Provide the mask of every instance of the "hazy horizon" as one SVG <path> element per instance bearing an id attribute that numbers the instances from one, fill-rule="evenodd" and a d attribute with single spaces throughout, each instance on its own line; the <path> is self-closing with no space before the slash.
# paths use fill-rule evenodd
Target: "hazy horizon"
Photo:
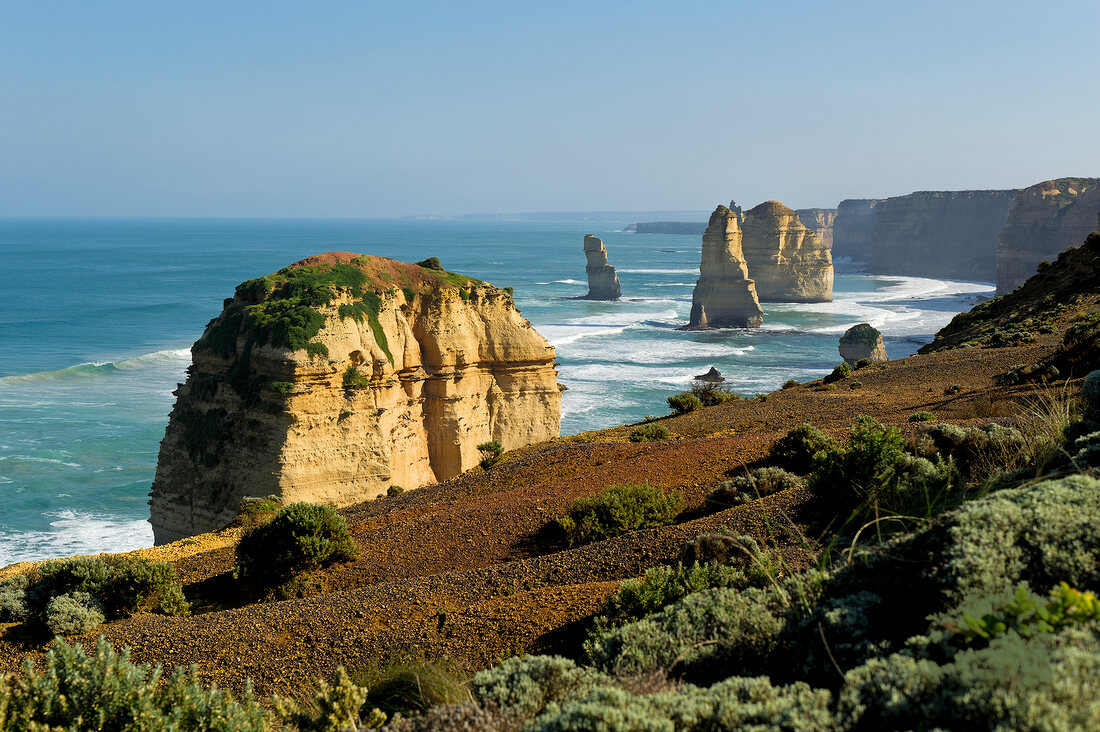
<path id="1" fill-rule="evenodd" d="M 568 212 L 708 211 L 731 198 L 748 207 L 775 198 L 793 208 L 832 207 L 845 198 L 885 198 L 921 190 L 1007 189 L 1065 176 L 1100 176 L 1100 149 L 1090 121 L 1100 118 L 1100 102 L 1087 52 L 1100 21 L 1100 5 L 1092 2 L 1030 3 L 819 4 L 700 3 L 687 7 L 617 3 L 522 6 L 501 2 L 419 4 L 414 7 L 338 2 L 308 5 L 251 2 L 174 4 L 49 2 L 4 4 L 0 51 L 0 217 L 205 218 L 386 218 Z"/>

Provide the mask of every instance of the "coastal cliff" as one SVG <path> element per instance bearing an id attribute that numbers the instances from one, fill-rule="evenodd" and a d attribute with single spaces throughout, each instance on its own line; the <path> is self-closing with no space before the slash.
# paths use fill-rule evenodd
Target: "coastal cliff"
<path id="1" fill-rule="evenodd" d="M 833 233 L 835 221 L 838 214 L 838 209 L 810 208 L 795 210 L 800 222 L 814 233 L 822 244 L 831 251 L 833 246 Z"/>
<path id="2" fill-rule="evenodd" d="M 742 246 L 742 233 L 740 225 L 740 214 L 720 204 L 712 214 L 702 238 L 700 277 L 693 291 L 689 324 L 685 329 L 700 329 L 730 327 L 758 327 L 763 319 L 754 281 L 749 278 Z"/>
<path id="3" fill-rule="evenodd" d="M 997 294 L 1004 294 L 1013 290 L 1034 274 L 1041 261 L 1053 262 L 1066 247 L 1078 245 L 1092 230 L 1100 229 L 1100 178 L 1063 178 L 1043 182 L 1018 191 L 1000 236 L 996 252 L 996 272 Z"/>
<path id="4" fill-rule="evenodd" d="M 833 223 L 831 252 L 834 258 L 843 256 L 859 262 L 866 262 L 870 259 L 874 229 L 874 210 L 878 201 L 873 199 L 850 199 L 839 202 L 837 210 L 837 215 Z"/>
<path id="5" fill-rule="evenodd" d="M 755 282 L 759 300 L 770 302 L 827 302 L 832 300 L 834 274 L 830 251 L 811 230 L 802 224 L 796 212 L 777 201 L 767 201 L 745 212 L 742 223 L 742 248 L 749 272 Z"/>
<path id="6" fill-rule="evenodd" d="M 584 299 L 613 301 L 619 299 L 621 295 L 621 287 L 614 267 L 608 264 L 607 251 L 601 239 L 590 234 L 585 234 L 583 246 L 586 257 L 586 271 L 589 287 L 589 291 Z"/>
<path id="7" fill-rule="evenodd" d="M 992 281 L 996 273 L 997 242 L 1016 194 L 1016 190 L 982 190 L 978 191 L 925 191 L 881 200 L 874 207 L 874 229 L 871 253 L 867 269 L 870 273 Z"/>
<path id="8" fill-rule="evenodd" d="M 276 495 L 285 500 L 350 504 L 385 493 L 390 484 L 413 488 L 450 478 L 478 464 L 477 444 L 496 439 L 508 450 L 559 435 L 560 401 L 552 348 L 519 313 L 509 292 L 462 275 L 381 258 L 339 252 L 311 257 L 266 277 L 242 283 L 194 346 L 187 381 L 179 389 L 161 448 L 149 505 L 157 544 L 225 526 L 236 515 L 242 497 Z"/>
<path id="9" fill-rule="evenodd" d="M 629 225 L 623 230 L 641 234 L 682 234 L 701 235 L 705 230 L 706 224 L 702 222 L 659 221 L 661 222 L 642 222 Z"/>

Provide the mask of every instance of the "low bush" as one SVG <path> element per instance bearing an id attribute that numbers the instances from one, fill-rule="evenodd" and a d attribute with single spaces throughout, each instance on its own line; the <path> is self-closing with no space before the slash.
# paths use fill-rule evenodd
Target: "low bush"
<path id="1" fill-rule="evenodd" d="M 356 676 L 356 682 L 362 685 L 366 692 L 363 707 L 367 709 L 376 709 L 389 716 L 398 713 L 420 713 L 439 705 L 460 703 L 470 700 L 470 693 L 460 673 L 443 662 L 408 661 L 389 664 Z"/>
<path id="2" fill-rule="evenodd" d="M 825 435 L 812 425 L 804 424 L 789 431 L 773 445 L 769 452 L 768 459 L 790 472 L 800 475 L 808 474 L 813 466 L 813 458 L 818 453 L 835 447 L 837 442 Z"/>
<path id="3" fill-rule="evenodd" d="M 696 410 L 703 407 L 703 403 L 699 398 L 690 392 L 683 392 L 667 397 L 667 404 L 671 408 L 678 414 L 685 414 Z"/>
<path id="4" fill-rule="evenodd" d="M 430 257 L 415 264 L 423 268 L 441 272 L 445 271 L 438 257 Z"/>
<path id="5" fill-rule="evenodd" d="M 647 484 L 610 486 L 601 495 L 580 499 L 573 504 L 569 515 L 558 520 L 571 545 L 584 544 L 617 536 L 630 531 L 661 526 L 672 523 L 684 503 L 679 492 L 666 492 L 661 488 Z"/>
<path id="6" fill-rule="evenodd" d="M 276 495 L 271 495 L 262 498 L 256 497 L 245 497 L 241 499 L 237 515 L 229 526 L 236 527 L 250 528 L 270 520 L 282 506 L 282 498 Z"/>
<path id="7" fill-rule="evenodd" d="M 744 475 L 722 483 L 706 496 L 706 506 L 712 510 L 719 510 L 780 491 L 804 485 L 804 481 L 797 476 L 779 467 L 765 467 L 755 469 Z"/>
<path id="8" fill-rule="evenodd" d="M 503 445 L 498 441 L 494 440 L 481 443 L 477 447 L 481 456 L 479 464 L 484 470 L 488 470 L 500 461 L 503 451 Z"/>
<path id="9" fill-rule="evenodd" d="M 598 627 L 606 628 L 641 619 L 690 594 L 717 587 L 743 588 L 749 585 L 749 580 L 741 570 L 721 564 L 693 562 L 689 564 L 678 563 L 674 566 L 661 566 L 647 570 L 643 578 L 624 581 L 617 592 L 608 598 L 598 621 Z"/>
<path id="10" fill-rule="evenodd" d="M 666 440 L 670 438 L 671 434 L 667 428 L 663 425 L 655 424 L 647 424 L 636 428 L 632 431 L 629 437 L 631 442 L 655 441 Z"/>
<path id="11" fill-rule="evenodd" d="M 304 704 L 295 699 L 276 696 L 272 701 L 275 714 L 277 718 L 299 732 L 340 732 L 379 728 L 386 722 L 387 716 L 379 710 L 365 707 L 368 690 L 353 682 L 343 667 L 338 667 L 336 673 L 336 684 L 330 685 L 323 679 L 318 681 L 318 688 L 312 699 L 312 703 Z"/>
<path id="12" fill-rule="evenodd" d="M 800 384 L 800 382 L 793 378 L 787 380 L 783 383 L 781 388 L 785 390 L 788 389 L 798 387 Z"/>
<path id="13" fill-rule="evenodd" d="M 481 704 L 471 701 L 460 704 L 447 704 L 434 707 L 421 714 L 409 717 L 398 716 L 380 728 L 381 732 L 506 732 L 521 732 L 524 726 L 515 713 L 503 711 L 491 703 Z"/>
<path id="14" fill-rule="evenodd" d="M 349 365 L 345 371 L 342 378 L 343 388 L 349 390 L 365 388 L 369 387 L 370 383 L 369 378 L 365 375 L 361 373 L 355 365 Z"/>
<path id="15" fill-rule="evenodd" d="M 874 363 L 871 359 L 867 358 L 862 358 L 857 361 L 854 365 L 854 369 L 858 370 L 872 365 Z"/>
<path id="16" fill-rule="evenodd" d="M 1022 467 L 1027 461 L 1027 442 L 1022 433 L 1015 429 L 993 423 L 979 427 L 964 427 L 948 424 L 937 424 L 929 428 L 925 434 L 932 444 L 917 451 L 926 458 L 938 455 L 951 458 L 963 476 L 971 480 L 985 479 L 997 472 Z"/>
<path id="17" fill-rule="evenodd" d="M 831 373 L 823 378 L 823 384 L 830 384 L 850 377 L 852 372 L 851 366 L 846 362 L 842 362 L 835 367 Z"/>
<path id="18" fill-rule="evenodd" d="M 697 380 L 693 381 L 690 393 L 699 399 L 702 406 L 712 406 L 741 399 L 740 395 L 732 391 L 730 387 L 717 382 Z"/>
<path id="19" fill-rule="evenodd" d="M 26 619 L 29 613 L 27 602 L 26 591 L 30 583 L 29 576 L 20 573 L 0 582 L 0 623 L 8 623 L 21 622 Z"/>
<path id="20" fill-rule="evenodd" d="M 957 384 L 952 384 L 945 388 L 943 392 L 944 396 L 951 396 L 956 394 L 961 391 L 961 385 Z"/>
<path id="21" fill-rule="evenodd" d="M 404 493 L 404 487 L 397 485 L 390 485 L 387 490 L 386 494 L 388 497 L 392 497 L 400 495 Z"/>
<path id="22" fill-rule="evenodd" d="M 47 604 L 45 612 L 45 624 L 52 634 L 64 636 L 81 635 L 92 631 L 105 621 L 105 611 L 101 602 L 86 592 L 75 591 L 53 597 Z"/>
<path id="23" fill-rule="evenodd" d="M 929 411 L 923 411 L 923 410 L 911 414 L 908 419 L 908 422 L 914 423 L 915 422 L 927 422 L 934 421 L 936 418 L 935 414 Z"/>
<path id="24" fill-rule="evenodd" d="M 358 551 L 348 531 L 345 519 L 330 506 L 305 503 L 293 503 L 280 510 L 271 521 L 252 530 L 241 539 L 236 550 L 236 561 L 233 568 L 234 577 L 256 584 L 268 585 L 285 582 L 296 575 L 339 561 L 347 561 L 357 558 Z"/>
<path id="25" fill-rule="evenodd" d="M 39 566 L 37 578 L 26 593 L 33 611 L 43 616 L 51 600 L 62 595 L 78 592 L 90 594 L 101 604 L 107 619 L 128 616 L 139 611 L 151 611 L 174 615 L 186 615 L 189 611 L 175 569 L 170 565 L 122 555 L 91 556 L 48 561 Z"/>

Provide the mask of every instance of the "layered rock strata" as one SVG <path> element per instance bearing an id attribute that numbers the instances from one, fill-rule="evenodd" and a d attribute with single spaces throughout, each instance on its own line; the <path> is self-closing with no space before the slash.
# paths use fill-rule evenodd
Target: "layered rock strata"
<path id="1" fill-rule="evenodd" d="M 996 273 L 997 242 L 1013 203 L 1016 190 L 986 190 L 982 191 L 927 191 L 881 200 L 874 206 L 874 229 L 871 255 L 866 269 L 871 273 L 992 281 Z"/>
<path id="2" fill-rule="evenodd" d="M 1039 264 L 1044 261 L 1053 262 L 1062 251 L 1083 241 L 1092 230 L 1100 230 L 1100 178 L 1063 178 L 1043 182 L 1021 190 L 1017 194 L 998 242 L 996 264 L 997 294 L 1003 294 L 1012 291 L 1035 273 Z"/>
<path id="3" fill-rule="evenodd" d="M 621 295 L 621 287 L 614 267 L 608 264 L 607 251 L 601 239 L 590 234 L 586 234 L 584 238 L 584 251 L 586 258 L 586 271 L 589 287 L 589 291 L 584 299 L 595 300 L 618 300 Z"/>
<path id="4" fill-rule="evenodd" d="M 815 233 L 821 243 L 831 251 L 833 246 L 833 233 L 835 221 L 838 214 L 838 209 L 808 208 L 810 209 L 797 209 L 796 212 L 801 223 Z"/>
<path id="5" fill-rule="evenodd" d="M 834 257 L 847 257 L 858 262 L 866 262 L 870 259 L 874 229 L 874 210 L 878 201 L 871 199 L 850 199 L 839 202 L 837 210 L 837 215 L 833 223 L 831 251 Z"/>
<path id="6" fill-rule="evenodd" d="M 496 439 L 508 450 L 559 435 L 560 395 L 554 363 L 554 350 L 519 313 L 509 292 L 466 277 L 376 257 L 331 252 L 299 262 L 271 276 L 243 283 L 193 347 L 187 382 L 180 386 L 161 448 L 151 495 L 151 519 L 157 544 L 225 526 L 235 516 L 242 497 L 276 495 L 284 500 L 351 504 L 382 494 L 392 484 L 413 488 L 451 477 L 479 463 L 478 443 Z"/>
<path id="7" fill-rule="evenodd" d="M 685 329 L 699 329 L 733 327 L 758 327 L 763 319 L 754 281 L 749 276 L 742 248 L 742 234 L 739 214 L 720 204 L 712 214 L 702 238 L 700 277 L 693 291 L 693 299 L 689 324 Z"/>
<path id="8" fill-rule="evenodd" d="M 889 361 L 880 332 L 868 323 L 862 323 L 849 328 L 841 337 L 839 341 L 839 351 L 841 358 L 849 364 L 854 365 L 863 359 L 867 359 L 873 362 L 884 362 Z"/>
<path id="9" fill-rule="evenodd" d="M 776 201 L 767 201 L 744 213 L 742 224 L 742 246 L 749 273 L 755 282 L 759 300 L 769 302 L 827 302 L 832 300 L 833 282 L 833 265 L 830 251 L 813 232 L 803 225 L 795 211 Z"/>

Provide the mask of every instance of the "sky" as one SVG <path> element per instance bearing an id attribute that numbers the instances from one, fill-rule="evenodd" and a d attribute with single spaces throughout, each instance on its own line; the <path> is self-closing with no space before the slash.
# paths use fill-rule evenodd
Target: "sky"
<path id="1" fill-rule="evenodd" d="M 879 198 L 913 191 L 1019 187 L 1061 176 L 1100 176 L 1100 85 L 1094 54 L 1100 3 L 1047 1 L 947 2 L 629 2 L 333 2 L 0 0 L 0 216 L 371 217 L 488 212 L 703 209 L 734 199 L 748 206 L 774 198 L 794 207 L 833 207 L 844 198 Z"/>

